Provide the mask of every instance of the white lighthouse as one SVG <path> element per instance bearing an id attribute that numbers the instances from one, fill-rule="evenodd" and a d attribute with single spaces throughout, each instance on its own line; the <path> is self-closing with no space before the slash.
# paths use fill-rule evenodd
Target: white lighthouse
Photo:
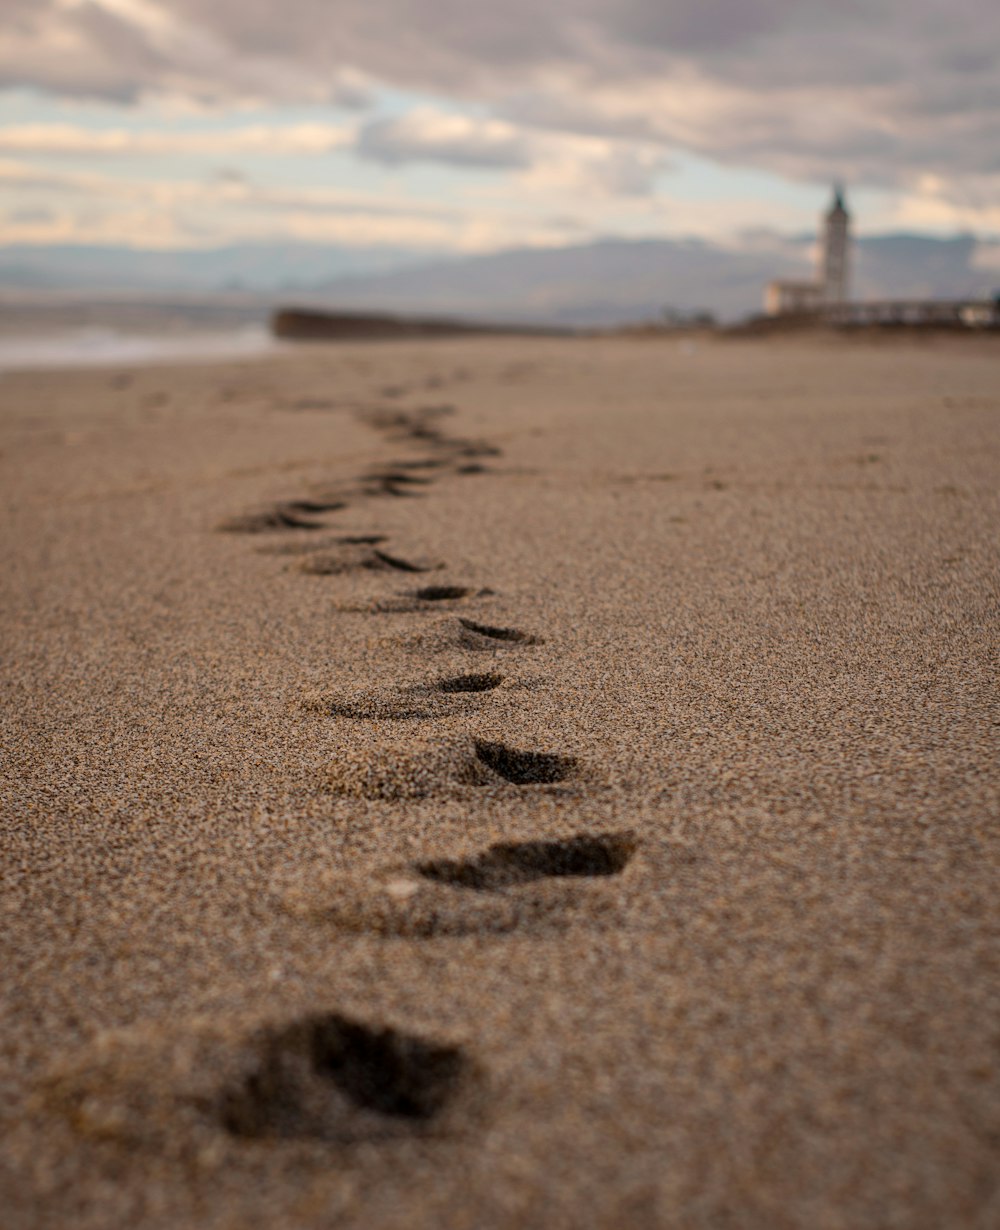
<path id="1" fill-rule="evenodd" d="M 824 218 L 822 265 L 820 272 L 824 303 L 828 305 L 840 305 L 848 300 L 850 216 L 845 207 L 843 189 L 835 185 L 832 205 Z"/>
<path id="2" fill-rule="evenodd" d="M 771 282 L 765 290 L 764 309 L 767 315 L 821 315 L 826 308 L 841 306 L 849 301 L 850 216 L 844 202 L 844 193 L 841 186 L 835 184 L 832 204 L 821 220 L 821 239 L 816 280 L 807 282 L 783 280 Z"/>

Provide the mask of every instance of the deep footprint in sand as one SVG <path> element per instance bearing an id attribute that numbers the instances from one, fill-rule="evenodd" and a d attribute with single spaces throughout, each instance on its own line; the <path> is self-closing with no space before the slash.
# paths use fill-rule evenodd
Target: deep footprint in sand
<path id="1" fill-rule="evenodd" d="M 430 426 L 434 422 L 455 413 L 454 406 L 443 404 L 410 410 L 373 409 L 363 414 L 362 418 L 374 429 L 398 440 L 439 438 L 443 433 L 439 428 Z"/>
<path id="2" fill-rule="evenodd" d="M 414 591 L 412 596 L 424 602 L 453 601 L 466 597 L 473 592 L 470 588 L 461 586 L 427 586 Z M 480 590 L 481 594 L 489 593 L 489 590 Z"/>
<path id="3" fill-rule="evenodd" d="M 225 1142 L 307 1140 L 341 1146 L 461 1130 L 478 1116 L 483 1091 L 482 1072 L 460 1046 L 380 1023 L 368 1023 L 334 1011 L 277 1023 L 214 1016 L 144 1022 L 113 1032 L 53 1063 L 40 1081 L 40 1107 L 64 1119 L 80 1137 L 179 1159 L 217 1154 Z"/>
<path id="4" fill-rule="evenodd" d="M 435 686 L 436 690 L 449 694 L 475 693 L 489 691 L 498 687 L 504 680 L 504 676 L 497 673 L 473 673 L 450 677 L 439 681 Z"/>
<path id="5" fill-rule="evenodd" d="M 345 541 L 335 550 L 328 550 L 308 555 L 299 565 L 299 570 L 308 574 L 320 576 L 340 575 L 360 570 L 377 571 L 400 571 L 410 573 L 422 573 L 443 568 L 443 563 L 427 560 L 411 560 L 392 554 L 373 544 L 377 540 L 360 537 L 354 542 Z"/>
<path id="6" fill-rule="evenodd" d="M 515 748 L 499 742 L 480 740 L 410 739 L 405 746 L 395 741 L 371 749 L 346 745 L 340 756 L 320 773 L 331 793 L 349 797 L 398 801 L 456 794 L 470 787 L 493 792 L 517 790 L 563 793 L 569 788 L 564 784 L 582 776 L 577 757 Z"/>
<path id="7" fill-rule="evenodd" d="M 376 547 L 372 552 L 385 566 L 402 571 L 414 573 L 427 572 L 443 565 L 410 561 L 390 554 Z"/>
<path id="8" fill-rule="evenodd" d="M 379 534 L 364 534 L 362 535 L 344 535 L 318 541 L 312 538 L 304 541 L 295 541 L 269 542 L 256 548 L 259 553 L 292 557 L 296 556 L 317 555 L 323 551 L 335 553 L 345 547 L 372 546 L 387 542 L 387 536 Z"/>
<path id="9" fill-rule="evenodd" d="M 479 891 L 492 891 L 551 877 L 596 877 L 617 875 L 626 867 L 637 847 L 637 841 L 632 831 L 595 834 L 579 834 L 569 839 L 495 843 L 473 860 L 437 860 L 416 864 L 415 869 L 422 877 L 451 886 Z"/>
<path id="10" fill-rule="evenodd" d="M 570 776 L 579 764 L 575 757 L 516 749 L 499 742 L 476 740 L 474 746 L 476 758 L 494 773 L 508 782 L 520 786 L 535 784 L 548 784 L 561 782 Z"/>
<path id="11" fill-rule="evenodd" d="M 364 477 L 361 491 L 368 495 L 387 495 L 397 497 L 411 497 L 421 494 L 421 489 L 427 487 L 433 482 L 431 478 L 414 474 L 405 469 L 397 468 L 376 471 Z"/>
<path id="12" fill-rule="evenodd" d="M 489 588 L 474 589 L 468 586 L 432 585 L 400 593 L 387 598 L 374 596 L 366 602 L 359 603 L 354 601 L 338 604 L 338 609 L 355 613 L 378 614 L 409 614 L 432 611 L 439 603 L 455 603 L 467 598 L 483 598 L 493 596 L 495 592 Z"/>
<path id="13" fill-rule="evenodd" d="M 541 639 L 529 633 L 514 628 L 482 624 L 461 616 L 458 621 L 466 633 L 472 633 L 471 637 L 463 638 L 463 643 L 468 643 L 470 647 L 478 648 L 489 647 L 489 643 L 532 645 L 541 643 Z"/>
<path id="14" fill-rule="evenodd" d="M 570 838 L 497 843 L 469 859 L 435 859 L 352 876 L 319 878 L 290 888 L 282 897 L 283 908 L 298 916 L 329 922 L 347 931 L 406 938 L 504 933 L 526 928 L 538 931 L 562 928 L 576 920 L 605 921 L 619 909 L 619 895 L 607 885 L 625 870 L 640 844 L 631 831 L 576 835 Z"/>
<path id="15" fill-rule="evenodd" d="M 505 682 L 505 675 L 492 672 L 451 676 L 428 683 L 420 683 L 401 688 L 372 688 L 349 692 L 312 695 L 305 700 L 305 709 L 335 718 L 373 721 L 419 719 L 442 717 L 461 710 L 476 699 L 476 695 L 495 690 Z"/>
<path id="16" fill-rule="evenodd" d="M 302 515 L 302 509 L 287 505 L 276 506 L 242 514 L 226 519 L 218 524 L 216 528 L 222 532 L 254 534 L 275 531 L 298 530 L 315 530 L 324 528 L 322 523 L 307 518 Z"/>
<path id="17" fill-rule="evenodd" d="M 336 1013 L 311 1016 L 264 1034 L 258 1044 L 258 1063 L 239 1085 L 226 1091 L 221 1100 L 220 1119 L 229 1133 L 242 1138 L 312 1139 L 338 1141 L 384 1138 L 440 1126 L 459 1092 L 470 1084 L 473 1066 L 459 1047 L 439 1043 L 389 1027 L 373 1027 Z"/>
<path id="18" fill-rule="evenodd" d="M 368 413 L 365 417 L 371 427 L 386 433 L 392 438 L 420 443 L 428 449 L 441 455 L 455 459 L 470 459 L 501 456 L 502 450 L 487 441 L 459 436 L 450 436 L 439 426 L 435 425 L 440 419 L 454 413 L 454 407 L 449 405 L 423 407 L 415 410 L 395 411 L 380 410 Z"/>
<path id="19" fill-rule="evenodd" d="M 436 457 L 421 457 L 417 458 L 391 459 L 387 464 L 387 468 L 392 471 L 421 472 L 440 470 L 447 467 L 449 463 L 447 459 Z"/>
<path id="20" fill-rule="evenodd" d="M 302 498 L 283 502 L 280 507 L 293 513 L 314 514 L 319 514 L 338 511 L 347 507 L 346 501 L 337 498 L 325 499 L 316 499 Z"/>

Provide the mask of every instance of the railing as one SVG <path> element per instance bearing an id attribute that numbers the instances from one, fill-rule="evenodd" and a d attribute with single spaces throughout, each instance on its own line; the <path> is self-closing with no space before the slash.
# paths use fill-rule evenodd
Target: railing
<path id="1" fill-rule="evenodd" d="M 831 324 L 848 326 L 865 325 L 939 325 L 970 328 L 1000 328 L 1000 297 L 994 299 L 974 300 L 916 300 L 860 301 L 825 306 L 821 311 L 822 317 Z"/>

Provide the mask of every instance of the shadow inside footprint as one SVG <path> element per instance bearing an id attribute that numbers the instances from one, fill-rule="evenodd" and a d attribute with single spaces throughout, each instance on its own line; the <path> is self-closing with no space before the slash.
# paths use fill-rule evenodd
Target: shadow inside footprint
<path id="1" fill-rule="evenodd" d="M 442 1113 L 471 1067 L 460 1048 L 434 1043 L 389 1027 L 374 1028 L 336 1013 L 308 1017 L 265 1034 L 259 1048 L 259 1061 L 241 1085 L 224 1093 L 219 1118 L 231 1134 L 245 1138 L 297 1138 L 346 1139 L 391 1133 L 393 1124 L 427 1125 Z"/>
<path id="2" fill-rule="evenodd" d="M 438 860 L 417 864 L 415 870 L 425 878 L 452 886 L 480 891 L 492 891 L 549 877 L 589 877 L 610 876 L 620 873 L 629 862 L 638 844 L 632 832 L 582 834 L 563 840 L 496 843 L 475 859 L 463 861 Z"/>
<path id="3" fill-rule="evenodd" d="M 439 601 L 456 600 L 467 596 L 472 592 L 470 588 L 458 586 L 428 586 L 414 591 L 414 597 L 426 601 Z"/>
<path id="4" fill-rule="evenodd" d="M 370 472 L 365 479 L 371 482 L 401 485 L 428 485 L 434 481 L 430 478 L 416 475 L 406 468 L 399 466 Z"/>
<path id="5" fill-rule="evenodd" d="M 466 630 L 487 638 L 507 642 L 521 643 L 525 645 L 539 643 L 537 637 L 517 629 L 481 624 L 461 616 L 459 622 Z"/>
<path id="6" fill-rule="evenodd" d="M 358 536 L 352 539 L 342 539 L 340 549 L 317 552 L 306 557 L 299 566 L 299 570 L 308 574 L 320 576 L 339 575 L 361 570 L 376 571 L 396 570 L 411 573 L 420 573 L 444 566 L 438 563 L 411 561 L 391 554 L 371 544 L 385 539 L 379 536 Z"/>
<path id="7" fill-rule="evenodd" d="M 327 500 L 302 498 L 283 502 L 281 508 L 293 513 L 318 514 L 341 510 L 347 507 L 346 501 L 338 499 L 331 499 Z"/>
<path id="8" fill-rule="evenodd" d="M 503 682 L 504 676 L 494 673 L 484 673 L 482 674 L 466 674 L 443 680 L 435 685 L 437 690 L 446 693 L 467 693 L 493 690 Z"/>
<path id="9" fill-rule="evenodd" d="M 412 490 L 412 485 L 425 484 L 431 480 L 417 478 L 408 474 L 398 473 L 399 474 L 372 476 L 365 479 L 362 488 L 363 492 L 369 495 L 387 495 L 395 497 L 411 497 L 421 493 Z"/>
<path id="10" fill-rule="evenodd" d="M 555 754 L 516 750 L 501 743 L 476 740 L 475 745 L 475 757 L 502 778 L 516 785 L 543 784 L 560 782 L 569 777 L 577 766 L 576 758 Z"/>
<path id="11" fill-rule="evenodd" d="M 322 523 L 309 520 L 300 515 L 301 510 L 289 505 L 281 505 L 276 507 L 239 515 L 226 519 L 217 526 L 218 531 L 233 533 L 262 533 L 270 531 L 291 530 L 295 529 L 312 530 L 323 528 Z"/>
<path id="12" fill-rule="evenodd" d="M 443 468 L 448 464 L 446 460 L 440 458 L 433 457 L 427 458 L 396 459 L 388 463 L 389 469 L 396 471 L 407 471 L 405 472 L 436 470 Z"/>
<path id="13" fill-rule="evenodd" d="M 388 567 L 403 571 L 415 573 L 430 571 L 433 566 L 412 562 L 390 554 L 380 549 L 374 548 L 373 555 Z"/>

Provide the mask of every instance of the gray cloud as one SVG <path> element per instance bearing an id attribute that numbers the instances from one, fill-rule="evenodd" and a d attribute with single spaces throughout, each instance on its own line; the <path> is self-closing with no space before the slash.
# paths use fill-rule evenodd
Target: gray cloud
<path id="1" fill-rule="evenodd" d="M 530 144 L 521 133 L 507 125 L 478 123 L 457 117 L 450 125 L 438 117 L 422 116 L 418 113 L 390 120 L 375 120 L 361 127 L 354 147 L 362 156 L 391 165 L 416 161 L 440 162 L 457 166 L 495 168 L 525 168 L 533 162 Z"/>
<path id="2" fill-rule="evenodd" d="M 12 209 L 5 215 L 5 222 L 15 226 L 24 226 L 48 223 L 54 220 L 55 214 L 50 208 L 41 206 L 31 206 L 29 207 Z"/>
<path id="3" fill-rule="evenodd" d="M 170 60 L 158 54 L 141 29 L 95 3 L 85 3 L 68 12 L 61 12 L 52 0 L 2 0 L 2 33 L 0 37 L 0 88 L 31 87 L 56 94 L 101 97 L 120 102 L 132 102 L 171 71 Z"/>
<path id="4" fill-rule="evenodd" d="M 353 149 L 363 157 L 391 165 L 415 162 L 434 162 L 457 167 L 520 171 L 522 184 L 622 197 L 641 197 L 651 193 L 657 175 L 668 166 L 667 161 L 655 147 L 623 141 L 616 143 L 585 137 L 557 135 L 496 120 L 478 118 L 424 108 L 390 120 L 376 120 L 359 128 Z"/>
<path id="5" fill-rule="evenodd" d="M 152 89 L 186 90 L 200 97 L 253 96 L 279 100 L 324 98 L 363 105 L 362 79 L 476 102 L 522 125 L 680 146 L 711 157 L 809 178 L 837 173 L 871 184 L 911 185 L 919 174 L 999 173 L 996 135 L 1000 98 L 1000 5 L 991 0 L 848 0 L 586 0 L 507 0 L 503 5 L 473 6 L 462 0 L 283 0 L 156 0 L 169 22 L 150 23 L 109 12 L 98 0 L 65 11 L 52 0 L 3 0 L 4 37 L 0 40 L 0 84 L 32 84 L 56 92 L 128 99 Z M 423 156 L 465 165 L 522 166 L 526 155 L 518 141 L 483 146 L 455 139 L 424 143 Z M 413 157 L 413 144 L 389 122 L 364 129 L 361 152 L 386 160 Z"/>

